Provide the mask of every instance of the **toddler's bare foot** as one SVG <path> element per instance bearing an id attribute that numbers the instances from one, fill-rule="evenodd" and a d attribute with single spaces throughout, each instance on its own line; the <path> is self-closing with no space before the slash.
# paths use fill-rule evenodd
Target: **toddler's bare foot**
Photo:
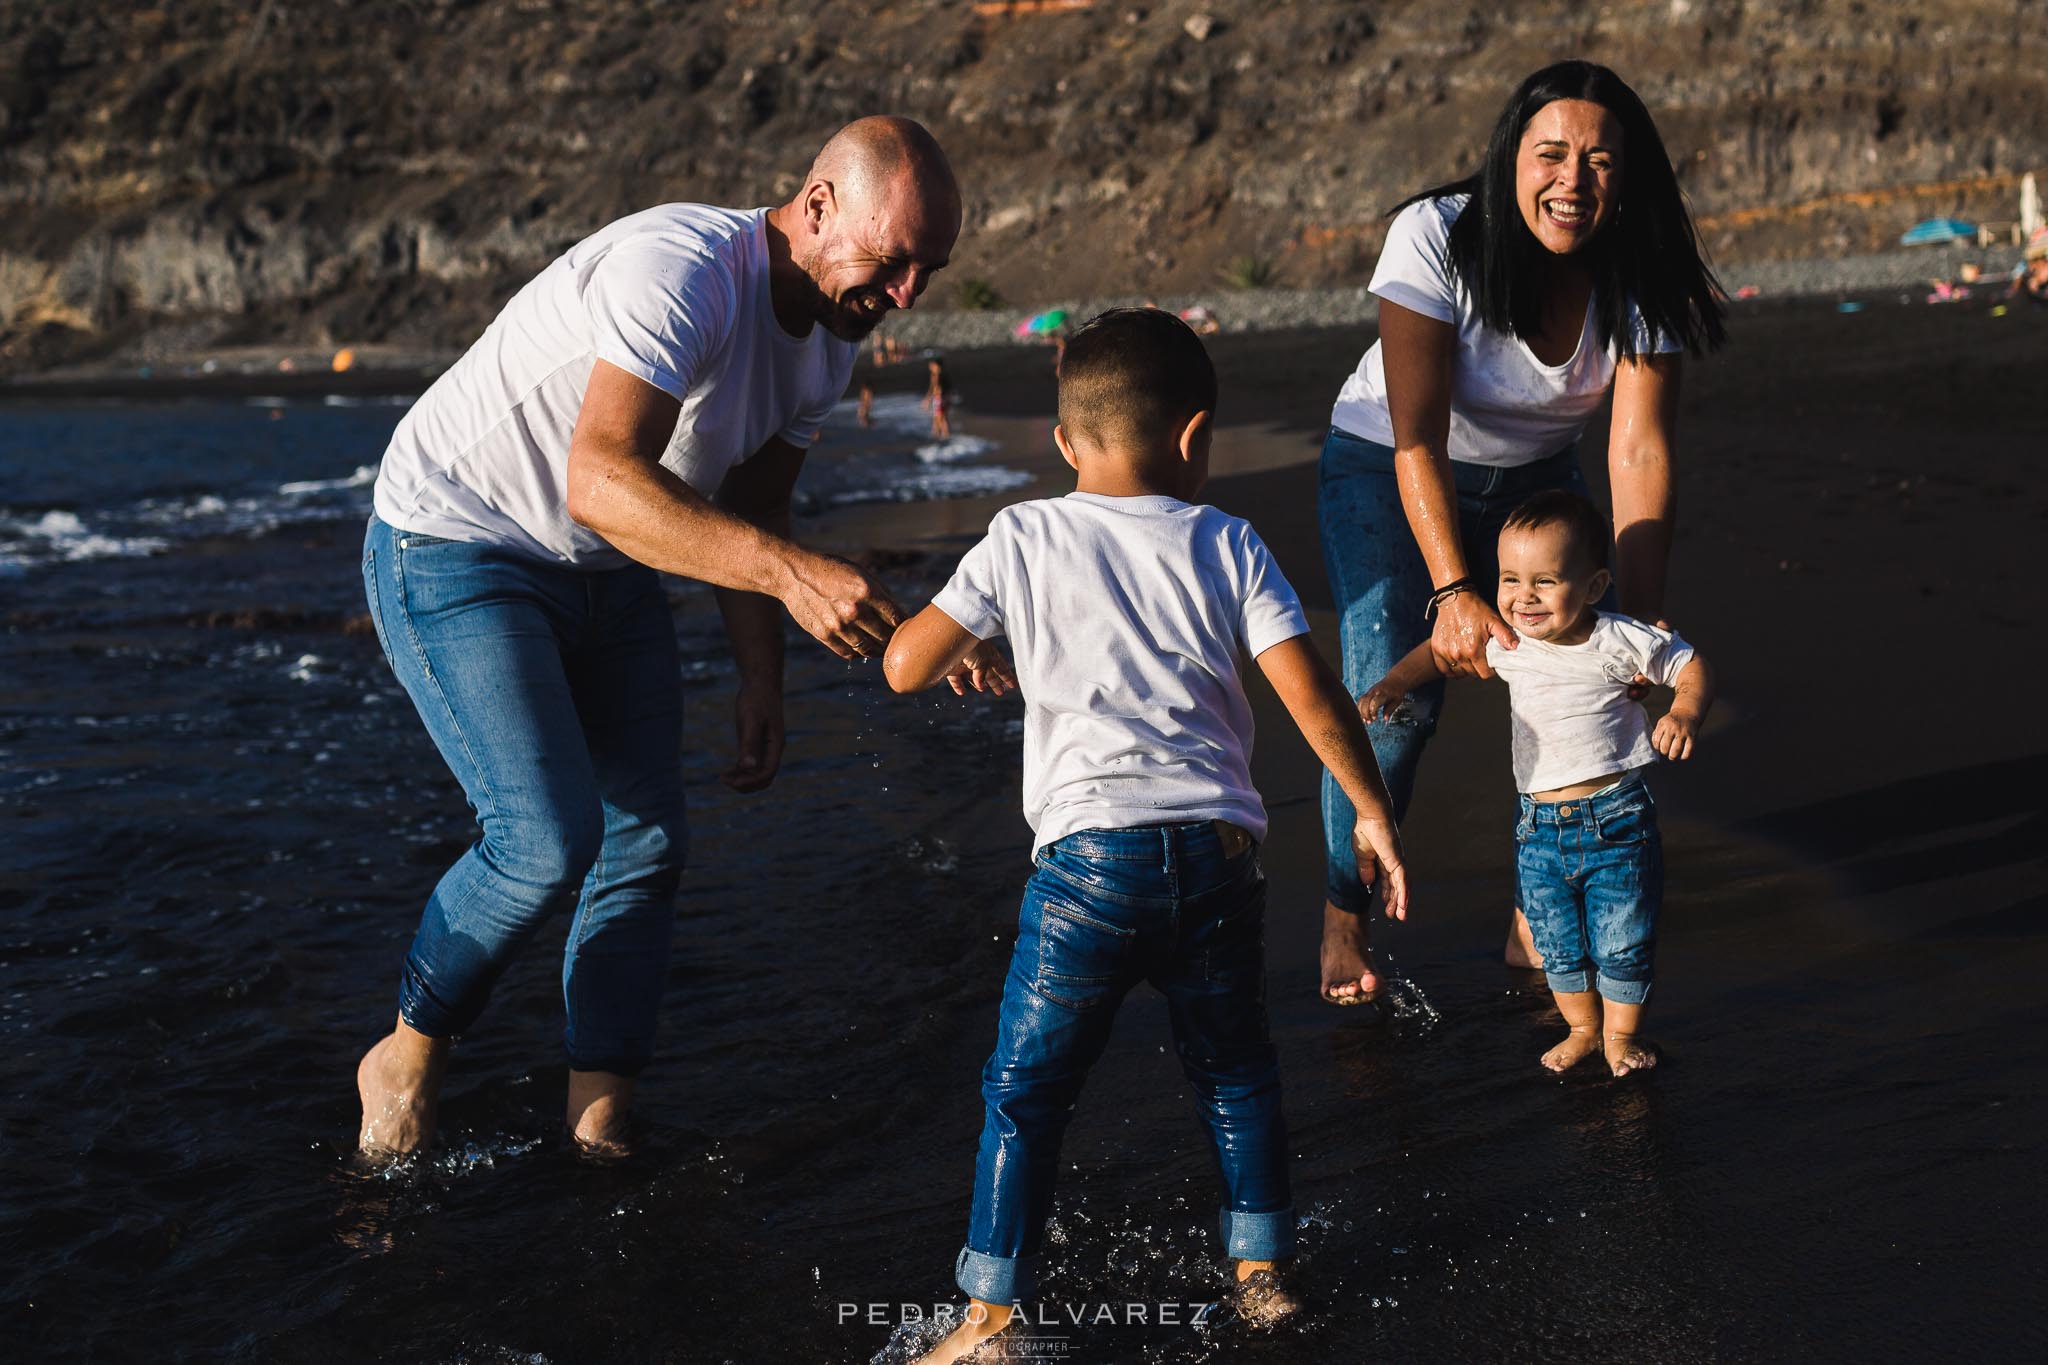
<path id="1" fill-rule="evenodd" d="M 373 1161 L 397 1160 L 421 1148 L 432 1138 L 448 1040 L 430 1038 L 410 1028 L 400 1019 L 391 1033 L 372 1047 L 360 1061 L 357 1076 L 361 1110 L 357 1151 Z"/>
<path id="2" fill-rule="evenodd" d="M 1320 960 L 1322 997 L 1331 1004 L 1346 1006 L 1368 1003 L 1377 997 L 1380 980 L 1370 952 L 1368 915 L 1349 913 L 1326 901 Z"/>
<path id="3" fill-rule="evenodd" d="M 1513 913 L 1504 952 L 1504 959 L 1508 966 L 1524 969 L 1542 969 L 1542 956 L 1535 947 L 1526 916 L 1519 907 Z"/>
<path id="4" fill-rule="evenodd" d="M 1657 1066 L 1658 1054 L 1654 1045 L 1632 1034 L 1614 1033 L 1607 1036 L 1604 1045 L 1604 1053 L 1613 1075 L 1618 1078 L 1639 1071 L 1649 1070 Z"/>
<path id="5" fill-rule="evenodd" d="M 915 1361 L 912 1365 L 948 1365 L 974 1357 L 979 1360 L 984 1357 L 974 1355 L 982 1346 L 1008 1326 L 1013 1312 L 1011 1306 L 990 1304 L 979 1300 L 971 1300 L 960 1324 L 929 1353 Z"/>
<path id="6" fill-rule="evenodd" d="M 1542 1065 L 1554 1072 L 1563 1072 L 1598 1050 L 1601 1044 L 1597 1027 L 1571 1027 L 1565 1039 L 1544 1053 L 1541 1059 Z"/>
<path id="7" fill-rule="evenodd" d="M 1236 1261 L 1234 1305 L 1239 1318 L 1249 1326 L 1261 1330 L 1271 1330 L 1297 1317 L 1306 1308 L 1303 1300 L 1288 1286 L 1274 1261 Z"/>

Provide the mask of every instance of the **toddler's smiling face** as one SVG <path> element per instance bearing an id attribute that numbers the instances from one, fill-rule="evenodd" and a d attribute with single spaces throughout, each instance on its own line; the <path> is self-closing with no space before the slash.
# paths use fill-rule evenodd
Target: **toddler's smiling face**
<path id="1" fill-rule="evenodd" d="M 1582 643 L 1590 634 L 1594 619 L 1590 605 L 1604 593 L 1611 578 L 1607 570 L 1594 567 L 1574 544 L 1570 529 L 1561 522 L 1532 527 L 1510 527 L 1502 532 L 1498 546 L 1499 571 L 1497 605 L 1502 618 L 1527 638 L 1563 645 Z"/>

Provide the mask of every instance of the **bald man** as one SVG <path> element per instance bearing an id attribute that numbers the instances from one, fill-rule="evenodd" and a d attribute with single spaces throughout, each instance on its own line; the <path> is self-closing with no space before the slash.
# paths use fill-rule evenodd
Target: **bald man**
<path id="1" fill-rule="evenodd" d="M 858 343 L 894 308 L 910 308 L 948 258 L 961 224 L 958 185 L 931 133 L 909 119 L 869 118 L 842 128 L 820 152 L 797 195 L 779 208 L 743 210 L 675 203 L 625 217 L 577 244 L 518 292 L 470 350 L 424 394 L 399 425 L 381 464 L 362 563 L 368 600 L 382 649 L 476 813 L 479 837 L 432 892 L 402 971 L 396 1027 L 361 1059 L 359 1148 L 372 1158 L 405 1155 L 428 1141 L 450 1039 L 471 1029 L 500 974 L 549 916 L 573 910 L 564 963 L 569 1131 L 591 1152 L 621 1152 L 633 1080 L 650 1057 L 686 840 L 679 749 L 681 698 L 676 640 L 657 570 L 714 584 L 738 674 L 738 755 L 722 781 L 743 793 L 772 782 L 784 748 L 781 612 L 840 655 L 879 653 L 901 614 L 880 585 L 854 566 L 789 540 L 790 496 L 807 448 L 847 385 Z"/>

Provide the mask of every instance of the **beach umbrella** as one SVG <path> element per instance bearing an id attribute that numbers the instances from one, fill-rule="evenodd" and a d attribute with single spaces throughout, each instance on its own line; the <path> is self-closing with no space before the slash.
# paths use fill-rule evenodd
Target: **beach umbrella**
<path id="1" fill-rule="evenodd" d="M 1065 326 L 1069 316 L 1066 309 L 1053 309 L 1037 315 L 1030 322 L 1032 333 L 1039 335 L 1050 334 Z"/>
<path id="2" fill-rule="evenodd" d="M 1977 224 L 1954 218 L 1931 218 L 1917 224 L 1899 237 L 1899 245 L 1908 246 L 1945 244 L 1959 241 L 1974 242 L 1977 234 Z"/>

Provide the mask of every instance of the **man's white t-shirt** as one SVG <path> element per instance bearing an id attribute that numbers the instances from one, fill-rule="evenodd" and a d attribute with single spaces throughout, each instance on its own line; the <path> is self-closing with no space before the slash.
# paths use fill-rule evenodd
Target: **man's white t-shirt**
<path id="1" fill-rule="evenodd" d="M 1115 497 L 1079 493 L 1013 505 L 993 518 L 987 537 L 968 553 L 933 605 L 979 639 L 1007 634 L 1026 707 L 1023 766 L 1023 808 L 1039 849 L 1077 831 L 1223 818 L 1264 839 L 1268 819 L 1248 772 L 1254 723 L 1239 673 L 1245 661 L 1309 629 L 1297 596 L 1248 522 L 1165 495 Z"/>
<path id="2" fill-rule="evenodd" d="M 1674 686 L 1679 673 L 1694 656 L 1695 649 L 1674 633 L 1619 614 L 1600 612 L 1588 639 L 1579 645 L 1561 646 L 1523 636 L 1514 650 L 1490 640 L 1486 647 L 1487 662 L 1510 688 L 1515 784 L 1521 793 L 1545 791 L 1654 764 L 1660 757 L 1651 742 L 1646 713 L 1640 702 L 1629 699 L 1626 689 L 1638 673 L 1661 686 Z"/>
<path id="3" fill-rule="evenodd" d="M 1576 440 L 1602 401 L 1616 373 L 1616 346 L 1600 346 L 1594 299 L 1590 300 L 1576 353 L 1561 365 L 1545 365 L 1515 334 L 1488 328 L 1448 256 L 1449 231 L 1470 198 L 1466 194 L 1420 200 L 1395 215 L 1369 288 L 1378 297 L 1425 316 L 1457 325 L 1457 339 L 1452 363 L 1449 459 L 1477 464 L 1512 467 L 1552 456 Z M 1376 340 L 1341 390 L 1331 416 L 1332 425 L 1361 438 L 1391 446 L 1395 439 L 1387 401 L 1382 343 Z M 1681 350 L 1677 339 L 1660 335 L 1652 344 L 1640 313 L 1631 304 L 1627 316 L 1640 355 Z"/>
<path id="4" fill-rule="evenodd" d="M 517 293 L 470 350 L 432 385 L 401 421 L 385 454 L 375 489 L 376 515 L 397 529 L 493 545 L 582 569 L 616 568 L 629 561 L 598 534 L 574 523 L 567 513 L 566 474 L 570 440 L 594 363 L 601 359 L 679 399 L 683 408 L 662 462 L 703 495 L 715 494 L 728 471 L 775 437 L 806 448 L 847 384 L 858 348 L 814 326 L 808 337 L 792 337 L 777 323 L 771 307 L 764 209 L 742 211 L 675 203 L 621 218 L 568 250 Z"/>

